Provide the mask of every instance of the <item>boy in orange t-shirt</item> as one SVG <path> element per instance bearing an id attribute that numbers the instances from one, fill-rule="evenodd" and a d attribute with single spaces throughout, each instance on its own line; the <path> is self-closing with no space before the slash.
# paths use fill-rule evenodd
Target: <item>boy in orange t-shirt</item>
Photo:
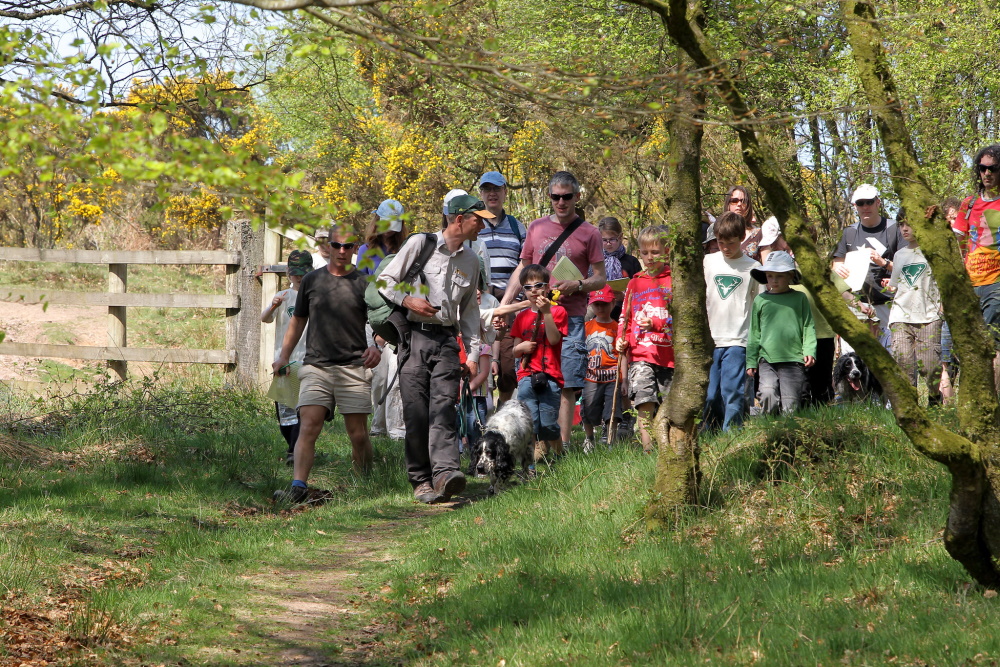
<path id="1" fill-rule="evenodd" d="M 588 300 L 596 317 L 585 324 L 585 328 L 588 362 L 582 398 L 582 420 L 586 435 L 583 447 L 584 453 L 591 453 L 594 445 L 594 427 L 600 423 L 606 429 L 610 428 L 610 422 L 621 422 L 621 401 L 614 400 L 618 370 L 618 357 L 613 345 L 618 333 L 618 324 L 610 318 L 614 302 L 614 294 L 608 285 L 600 290 L 592 292 Z"/>

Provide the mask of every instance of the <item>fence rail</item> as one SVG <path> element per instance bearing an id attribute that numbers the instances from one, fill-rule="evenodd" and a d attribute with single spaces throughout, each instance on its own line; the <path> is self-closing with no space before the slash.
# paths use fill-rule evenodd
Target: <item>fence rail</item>
<path id="1" fill-rule="evenodd" d="M 57 250 L 2 247 L 0 251 L 0 260 L 38 262 L 97 264 L 205 265 L 240 265 L 240 256 L 239 252 L 217 251 L 110 251 L 88 250 Z"/>

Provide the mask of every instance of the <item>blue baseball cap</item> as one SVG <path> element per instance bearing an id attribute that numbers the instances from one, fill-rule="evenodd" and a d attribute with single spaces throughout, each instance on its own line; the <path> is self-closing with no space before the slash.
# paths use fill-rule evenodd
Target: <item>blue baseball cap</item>
<path id="1" fill-rule="evenodd" d="M 504 176 L 498 171 L 490 171 L 483 174 L 479 180 L 478 187 L 481 187 L 485 184 L 491 184 L 498 187 L 502 187 L 507 185 L 507 182 Z"/>
<path id="2" fill-rule="evenodd" d="M 399 201 L 392 199 L 383 200 L 374 212 L 379 217 L 380 221 L 390 221 L 389 231 L 399 232 L 402 231 L 402 222 L 401 217 L 404 213 L 404 207 Z"/>

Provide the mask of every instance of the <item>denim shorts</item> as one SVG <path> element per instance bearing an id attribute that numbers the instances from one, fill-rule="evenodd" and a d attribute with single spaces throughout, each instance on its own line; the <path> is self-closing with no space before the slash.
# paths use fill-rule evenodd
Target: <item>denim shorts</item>
<path id="1" fill-rule="evenodd" d="M 559 385 L 553 380 L 549 380 L 547 389 L 539 393 L 533 390 L 530 376 L 524 378 L 518 382 L 517 393 L 517 399 L 525 404 L 532 416 L 536 437 L 541 440 L 560 440 L 560 433 L 558 418 L 561 393 Z"/>
<path id="2" fill-rule="evenodd" d="M 570 316 L 568 320 L 568 334 L 562 339 L 561 368 L 564 380 L 564 388 L 575 389 L 582 389 L 585 385 L 585 380 L 587 365 L 587 357 L 585 327 L 585 316 Z"/>

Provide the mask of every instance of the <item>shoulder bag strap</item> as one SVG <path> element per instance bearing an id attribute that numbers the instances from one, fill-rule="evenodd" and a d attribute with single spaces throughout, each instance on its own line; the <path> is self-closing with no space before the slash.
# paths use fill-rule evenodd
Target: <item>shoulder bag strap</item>
<path id="1" fill-rule="evenodd" d="M 416 260 L 411 266 L 403 277 L 401 282 L 411 284 L 416 277 L 422 273 L 423 269 L 433 253 L 436 245 L 436 234 L 424 233 L 424 244 Z"/>
<path id="2" fill-rule="evenodd" d="M 566 227 L 560 235 L 549 247 L 540 259 L 539 264 L 544 267 L 548 267 L 547 266 L 561 246 L 569 237 L 574 232 L 583 224 L 584 220 L 578 216 L 572 223 Z"/>

